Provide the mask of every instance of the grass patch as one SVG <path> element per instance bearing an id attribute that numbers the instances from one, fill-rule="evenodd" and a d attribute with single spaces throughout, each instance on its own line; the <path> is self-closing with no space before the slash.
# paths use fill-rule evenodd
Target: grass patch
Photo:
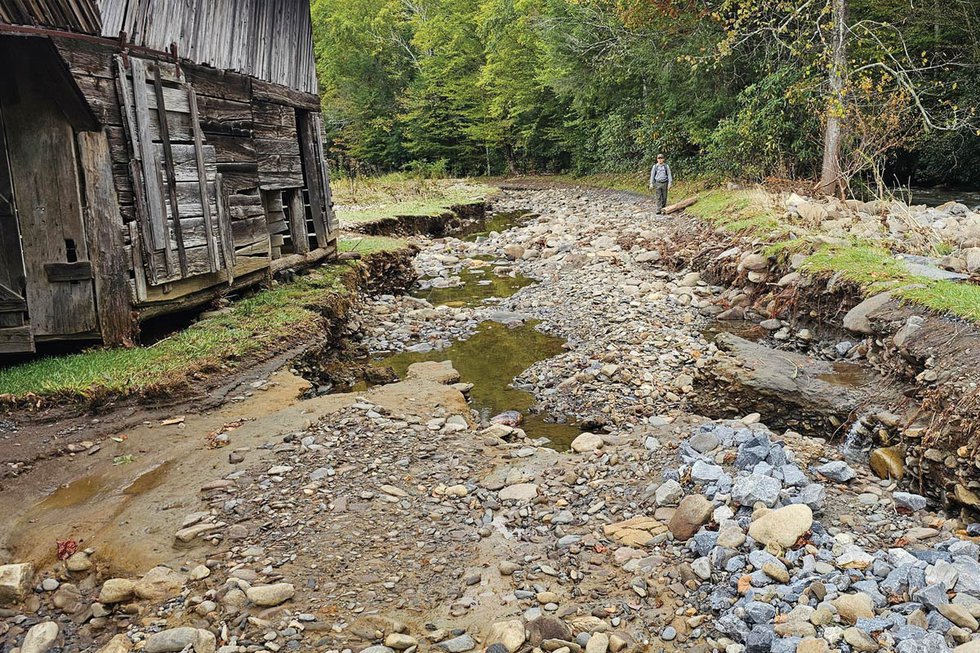
<path id="1" fill-rule="evenodd" d="M 454 205 L 483 201 L 497 190 L 488 185 L 464 179 L 423 179 L 400 173 L 395 173 L 378 177 L 353 177 L 336 180 L 331 183 L 333 197 L 341 223 L 365 223 L 396 216 L 426 216 L 439 215 Z"/>
<path id="2" fill-rule="evenodd" d="M 947 280 L 934 280 L 913 274 L 885 247 L 865 242 L 834 244 L 823 241 L 805 225 L 792 223 L 777 215 L 775 210 L 768 208 L 770 202 L 762 191 L 737 191 L 713 190 L 701 195 L 698 203 L 689 208 L 688 212 L 723 230 L 756 239 L 783 237 L 762 248 L 765 255 L 784 260 L 794 253 L 807 253 L 800 270 L 815 275 L 837 274 L 845 280 L 858 285 L 867 296 L 892 289 L 897 298 L 943 313 L 980 323 L 980 286 Z M 949 244 L 941 243 L 936 246 L 936 254 L 949 253 Z M 796 236 L 787 238 L 788 233 Z"/>
<path id="3" fill-rule="evenodd" d="M 350 252 L 355 251 L 364 255 L 379 252 L 395 251 L 403 248 L 408 244 L 408 240 L 383 236 L 364 236 L 362 237 L 356 237 L 342 238 L 339 243 L 339 251 L 344 252 Z"/>
<path id="4" fill-rule="evenodd" d="M 931 281 L 923 287 L 911 287 L 902 289 L 896 294 L 901 298 L 911 302 L 925 306 L 939 312 L 956 315 L 980 324 L 980 286 L 946 280 Z"/>
<path id="5" fill-rule="evenodd" d="M 839 273 L 845 279 L 874 292 L 883 290 L 890 286 L 903 283 L 916 283 L 923 280 L 909 273 L 902 263 L 894 258 L 889 251 L 882 248 L 868 245 L 855 244 L 848 246 L 823 246 L 808 257 L 803 264 L 802 270 L 816 274 L 825 273 Z"/>
<path id="6" fill-rule="evenodd" d="M 218 370 L 254 356 L 261 357 L 315 328 L 321 318 L 315 307 L 348 292 L 344 277 L 350 268 L 346 264 L 320 268 L 287 284 L 258 292 L 233 304 L 228 313 L 205 319 L 150 346 L 125 349 L 94 349 L 66 356 L 50 357 L 10 367 L 0 370 L 0 393 L 15 401 L 29 397 L 82 399 L 109 396 L 137 395 L 162 390 L 200 373 Z"/>

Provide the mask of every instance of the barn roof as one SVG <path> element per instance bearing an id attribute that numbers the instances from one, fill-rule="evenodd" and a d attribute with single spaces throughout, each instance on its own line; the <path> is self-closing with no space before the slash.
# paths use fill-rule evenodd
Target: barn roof
<path id="1" fill-rule="evenodd" d="M 124 32 L 128 43 L 166 53 L 176 44 L 178 57 L 219 69 L 236 71 L 263 80 L 312 94 L 318 93 L 313 47 L 309 0 L 0 0 L 0 24 L 44 27 L 116 39 Z"/>

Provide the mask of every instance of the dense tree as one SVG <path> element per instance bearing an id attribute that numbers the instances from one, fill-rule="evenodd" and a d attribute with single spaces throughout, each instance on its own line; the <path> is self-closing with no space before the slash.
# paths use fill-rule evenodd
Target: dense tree
<path id="1" fill-rule="evenodd" d="M 913 169 L 919 180 L 978 183 L 980 155 L 974 113 L 980 97 L 979 3 L 967 0 L 663 0 L 314 0 L 314 22 L 325 108 L 331 123 L 331 151 L 345 167 L 377 170 L 427 166 L 459 173 L 626 170 L 643 166 L 660 150 L 668 151 L 677 168 L 729 176 L 820 178 L 827 190 L 856 181 L 881 181 Z"/>

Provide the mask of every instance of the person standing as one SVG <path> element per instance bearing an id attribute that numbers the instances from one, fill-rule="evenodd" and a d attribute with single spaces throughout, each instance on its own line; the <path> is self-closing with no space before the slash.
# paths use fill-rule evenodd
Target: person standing
<path id="1" fill-rule="evenodd" d="M 673 181 L 670 167 L 665 160 L 665 155 L 661 153 L 657 155 L 657 159 L 651 170 L 649 184 L 649 189 L 655 191 L 656 207 L 656 214 L 660 214 L 663 209 L 667 206 L 667 199 L 668 191 L 671 186 Z"/>

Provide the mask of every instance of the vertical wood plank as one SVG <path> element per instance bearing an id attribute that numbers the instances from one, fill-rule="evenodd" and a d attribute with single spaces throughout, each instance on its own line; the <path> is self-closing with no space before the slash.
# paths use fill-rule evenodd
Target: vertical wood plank
<path id="1" fill-rule="evenodd" d="M 133 268 L 137 303 L 141 303 L 145 301 L 147 297 L 147 288 L 145 271 L 145 267 L 142 254 L 142 250 L 139 244 L 142 237 L 139 231 L 139 225 L 135 222 L 130 222 L 128 226 L 131 244 L 132 264 Z"/>
<path id="2" fill-rule="evenodd" d="M 169 129 L 159 65 L 153 65 L 153 83 L 156 99 L 160 138 L 164 157 L 164 167 L 166 172 L 168 192 L 176 242 L 181 276 L 186 277 L 188 273 L 187 258 L 184 243 L 176 186 L 176 176 L 174 167 L 172 146 L 169 135 Z"/>
<path id="3" fill-rule="evenodd" d="M 218 173 L 215 178 L 217 213 L 219 231 L 221 235 L 222 247 L 225 267 L 228 272 L 228 282 L 230 286 L 233 282 L 234 278 L 235 256 L 234 242 L 228 214 L 222 174 Z"/>
<path id="4" fill-rule="evenodd" d="M 297 111 L 297 128 L 300 146 L 305 184 L 308 190 L 311 213 L 318 247 L 326 247 L 329 241 L 325 220 L 325 197 L 321 173 L 322 162 L 318 163 L 317 159 L 314 129 L 314 123 L 309 112 L 305 111 Z"/>
<path id="5" fill-rule="evenodd" d="M 205 236 L 211 272 L 216 272 L 219 268 L 219 264 L 211 215 L 207 179 L 203 151 L 203 135 L 200 125 L 196 93 L 191 86 L 187 84 L 187 89 L 189 101 L 191 126 L 193 131 L 196 160 L 204 218 Z"/>
<path id="6" fill-rule="evenodd" d="M 289 208 L 290 214 L 289 223 L 289 229 L 294 249 L 294 253 L 300 254 L 304 254 L 310 251 L 306 220 L 305 204 L 304 204 L 301 189 L 294 189 L 289 192 Z"/>
<path id="7" fill-rule="evenodd" d="M 144 184 L 146 192 L 146 204 L 150 222 L 150 232 L 154 251 L 164 250 L 168 271 L 173 269 L 173 254 L 167 226 L 167 217 L 160 174 L 160 164 L 152 141 L 149 104 L 147 96 L 145 63 L 140 59 L 132 58 L 133 92 L 134 108 L 138 131 L 138 137 Z"/>
<path id="8" fill-rule="evenodd" d="M 129 267 L 126 260 L 122 235 L 123 224 L 115 193 L 112 165 L 107 136 L 103 131 L 77 133 L 80 167 L 84 176 L 85 208 L 83 213 L 89 245 L 90 258 L 95 275 L 95 289 L 99 323 L 103 342 L 111 346 L 131 346 L 133 342 L 131 311 L 132 307 L 128 278 Z"/>

